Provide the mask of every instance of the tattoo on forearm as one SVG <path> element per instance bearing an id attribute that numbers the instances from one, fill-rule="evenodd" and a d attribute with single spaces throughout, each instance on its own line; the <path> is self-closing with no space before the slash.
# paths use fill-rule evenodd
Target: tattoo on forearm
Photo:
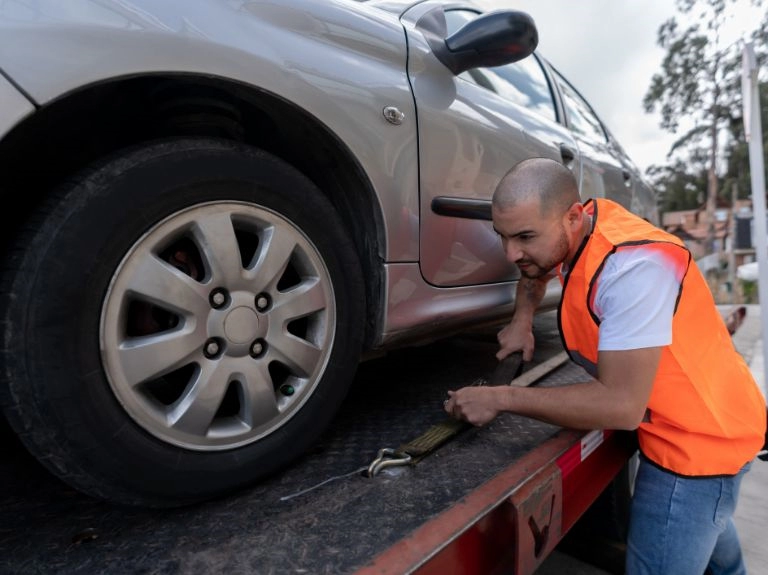
<path id="1" fill-rule="evenodd" d="M 544 289 L 544 285 L 540 282 L 532 279 L 526 279 L 524 286 L 524 290 L 525 296 L 528 302 L 532 304 L 537 305 L 540 301 L 542 297 Z"/>

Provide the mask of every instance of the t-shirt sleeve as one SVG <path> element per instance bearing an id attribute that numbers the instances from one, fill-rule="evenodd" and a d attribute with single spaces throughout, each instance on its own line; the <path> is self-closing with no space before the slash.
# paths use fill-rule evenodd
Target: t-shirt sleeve
<path id="1" fill-rule="evenodd" d="M 672 340 L 672 320 L 681 282 L 686 270 L 669 267 L 674 264 L 655 250 L 642 247 L 622 249 L 609 257 L 600 276 L 594 301 L 594 311 L 600 320 L 598 350 L 604 351 L 636 349 L 669 345 Z"/>

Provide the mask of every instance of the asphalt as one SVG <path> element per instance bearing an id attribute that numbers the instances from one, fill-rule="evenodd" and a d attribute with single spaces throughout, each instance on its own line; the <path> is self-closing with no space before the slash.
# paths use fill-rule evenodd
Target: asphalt
<path id="1" fill-rule="evenodd" d="M 741 541 L 748 573 L 752 575 L 768 575 L 768 509 L 768 462 L 756 460 L 743 480 L 740 497 L 734 518 Z M 747 312 L 744 321 L 733 337 L 735 347 L 748 362 L 758 385 L 763 393 L 764 397 L 768 397 L 766 385 L 765 368 L 763 349 L 763 323 L 760 305 L 747 305 Z"/>

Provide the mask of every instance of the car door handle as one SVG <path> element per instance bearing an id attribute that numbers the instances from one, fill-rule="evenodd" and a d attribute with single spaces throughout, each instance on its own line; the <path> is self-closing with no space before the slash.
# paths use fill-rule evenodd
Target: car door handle
<path id="1" fill-rule="evenodd" d="M 630 171 L 626 169 L 623 169 L 622 172 L 623 177 L 625 186 L 630 186 L 631 184 L 632 179 L 632 175 Z"/>
<path id="2" fill-rule="evenodd" d="M 564 163 L 567 164 L 573 161 L 576 157 L 576 153 L 573 148 L 563 143 L 559 143 L 559 148 L 561 157 Z"/>

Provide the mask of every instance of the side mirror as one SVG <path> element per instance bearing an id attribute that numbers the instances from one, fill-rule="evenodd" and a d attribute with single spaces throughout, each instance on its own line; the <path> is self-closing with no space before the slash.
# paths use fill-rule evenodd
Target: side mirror
<path id="1" fill-rule="evenodd" d="M 538 43 L 538 33 L 533 19 L 526 13 L 520 11 L 506 10 L 495 11 L 482 15 L 470 22 L 448 37 L 444 13 L 440 7 L 427 13 L 418 21 L 417 26 L 424 34 L 435 56 L 456 75 L 472 68 L 498 66 L 522 60 L 533 53 Z"/>

